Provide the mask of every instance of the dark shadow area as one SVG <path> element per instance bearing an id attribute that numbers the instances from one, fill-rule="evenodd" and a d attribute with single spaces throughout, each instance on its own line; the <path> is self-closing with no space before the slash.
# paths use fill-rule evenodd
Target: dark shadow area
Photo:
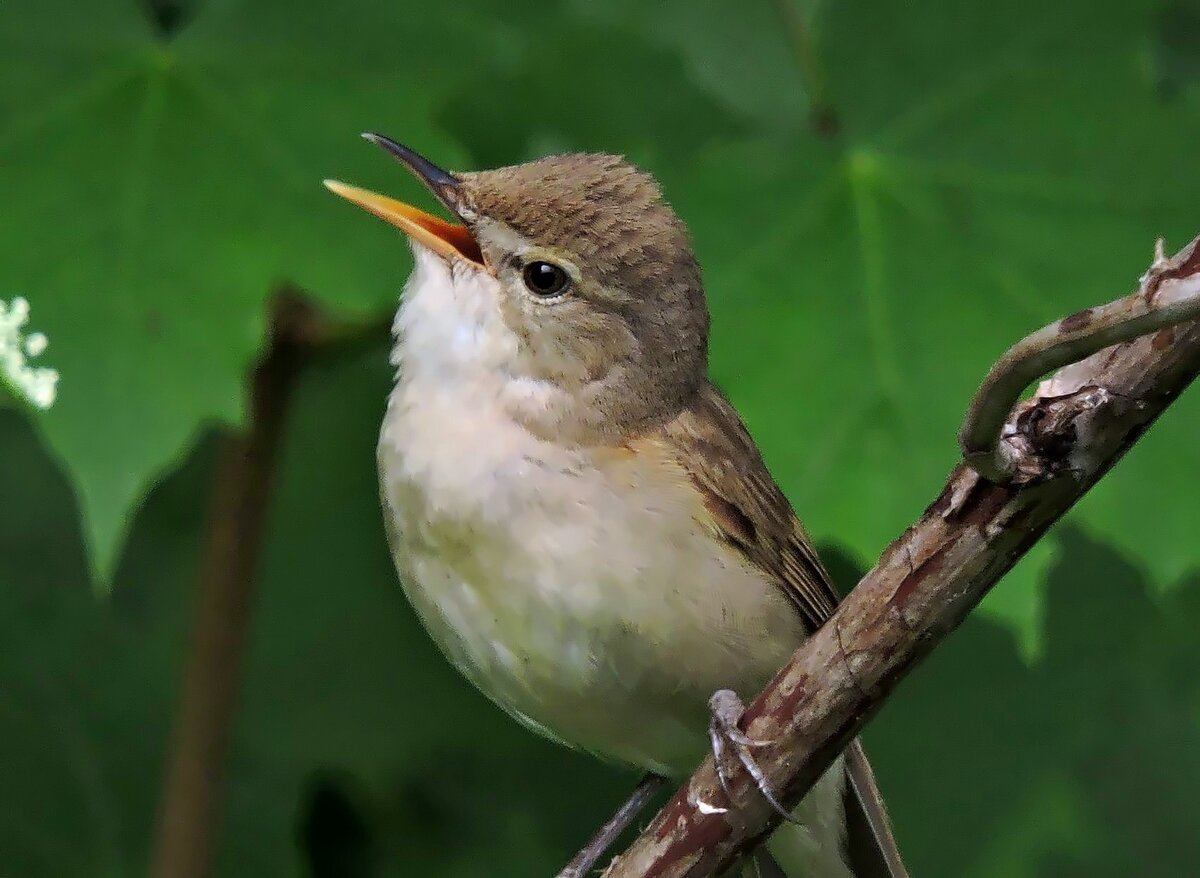
<path id="1" fill-rule="evenodd" d="M 1159 89 L 1166 98 L 1176 98 L 1183 91 L 1200 83 L 1200 23 L 1200 3 L 1195 0 L 1176 0 L 1163 5 L 1156 17 L 1153 44 L 1154 71 Z"/>
<path id="2" fill-rule="evenodd" d="M 142 0 L 142 4 L 148 14 L 158 36 L 164 40 L 168 40 L 177 34 L 192 18 L 203 0 Z"/>
<path id="3" fill-rule="evenodd" d="M 313 780 L 300 820 L 300 843 L 311 878 L 367 878 L 372 875 L 375 859 L 372 844 L 372 835 L 365 816 L 359 806 L 337 778 L 319 774 Z"/>

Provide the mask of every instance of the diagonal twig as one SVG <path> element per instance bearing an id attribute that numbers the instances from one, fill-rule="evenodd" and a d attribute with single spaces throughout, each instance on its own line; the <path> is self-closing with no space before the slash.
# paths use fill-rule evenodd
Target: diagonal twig
<path id="1" fill-rule="evenodd" d="M 1099 351 L 1055 374 L 1032 399 L 1005 416 L 1006 465 L 1022 477 L 1001 484 L 987 480 L 967 464 L 958 465 L 922 517 L 897 538 L 824 626 L 806 641 L 745 713 L 745 733 L 772 743 L 757 753 L 760 767 L 788 806 L 795 805 L 874 714 L 906 674 L 966 617 L 1001 576 L 1129 449 L 1162 411 L 1200 374 L 1200 324 L 1192 320 Z M 626 852 L 615 859 L 605 872 L 606 878 L 693 878 L 721 874 L 764 840 L 780 820 L 743 777 L 733 784 L 731 808 L 723 813 L 697 808 L 694 802 L 723 800 L 711 756 L 668 802 Z M 1171 259 L 1157 259 L 1137 294 L 1149 304 L 1194 298 L 1200 285 L 1200 238 Z M 983 412 L 1017 393 L 1003 380 Z M 1078 348 L 1084 353 L 1097 347 L 1091 341 Z M 1102 320 L 1093 332 L 1109 332 Z"/>

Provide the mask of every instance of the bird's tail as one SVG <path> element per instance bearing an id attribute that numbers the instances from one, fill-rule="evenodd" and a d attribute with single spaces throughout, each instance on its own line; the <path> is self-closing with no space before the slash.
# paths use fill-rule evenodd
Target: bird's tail
<path id="1" fill-rule="evenodd" d="M 909 878 L 891 831 L 890 821 L 861 743 L 856 739 L 818 782 L 794 812 L 799 824 L 783 823 L 767 842 L 769 852 L 786 878 Z M 762 866 L 754 866 L 748 874 L 756 876 L 765 874 Z"/>

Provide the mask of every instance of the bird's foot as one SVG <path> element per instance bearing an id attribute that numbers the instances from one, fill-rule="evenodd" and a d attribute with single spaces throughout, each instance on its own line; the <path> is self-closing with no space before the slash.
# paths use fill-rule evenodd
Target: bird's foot
<path id="1" fill-rule="evenodd" d="M 727 749 L 732 751 L 741 765 L 751 777 L 761 795 L 781 817 L 790 822 L 798 822 L 778 800 L 770 783 L 751 752 L 753 748 L 767 746 L 770 742 L 754 740 L 741 731 L 738 724 L 746 707 L 736 692 L 726 689 L 715 691 L 709 702 L 710 716 L 709 735 L 718 778 L 727 798 L 732 802 L 727 773 L 723 757 Z"/>

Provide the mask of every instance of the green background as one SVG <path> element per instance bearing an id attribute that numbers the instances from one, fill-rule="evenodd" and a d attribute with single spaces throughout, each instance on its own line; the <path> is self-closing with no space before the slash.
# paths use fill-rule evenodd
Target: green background
<path id="1" fill-rule="evenodd" d="M 954 431 L 976 382 L 1004 347 L 1045 321 L 1132 290 L 1159 235 L 1175 250 L 1200 229 L 1200 6 L 1154 0 L 910 4 L 892 0 L 712 0 L 418 3 L 413 0 L 0 1 L 0 298 L 25 295 L 62 378 L 59 403 L 43 416 L 0 402 L 0 874 L 22 877 L 143 874 L 188 625 L 217 432 L 243 420 L 242 374 L 263 342 L 266 297 L 284 284 L 302 289 L 345 319 L 373 319 L 393 308 L 409 259 L 395 233 L 331 198 L 318 184 L 327 175 L 421 201 L 420 188 L 356 134 L 379 129 L 453 168 L 488 167 L 571 148 L 622 152 L 654 172 L 694 232 L 714 312 L 713 368 L 845 586 L 932 499 L 955 460 Z M 217 862 L 219 876 L 551 875 L 628 788 L 634 776 L 532 738 L 460 681 L 427 642 L 396 587 L 378 519 L 372 449 L 390 376 L 382 333 L 309 363 L 288 416 L 234 738 Z M 1200 721 L 1197 505 L 1200 405 L 1190 393 L 899 691 L 866 735 L 911 869 L 917 876 L 1180 875 L 1196 871 Z"/>

